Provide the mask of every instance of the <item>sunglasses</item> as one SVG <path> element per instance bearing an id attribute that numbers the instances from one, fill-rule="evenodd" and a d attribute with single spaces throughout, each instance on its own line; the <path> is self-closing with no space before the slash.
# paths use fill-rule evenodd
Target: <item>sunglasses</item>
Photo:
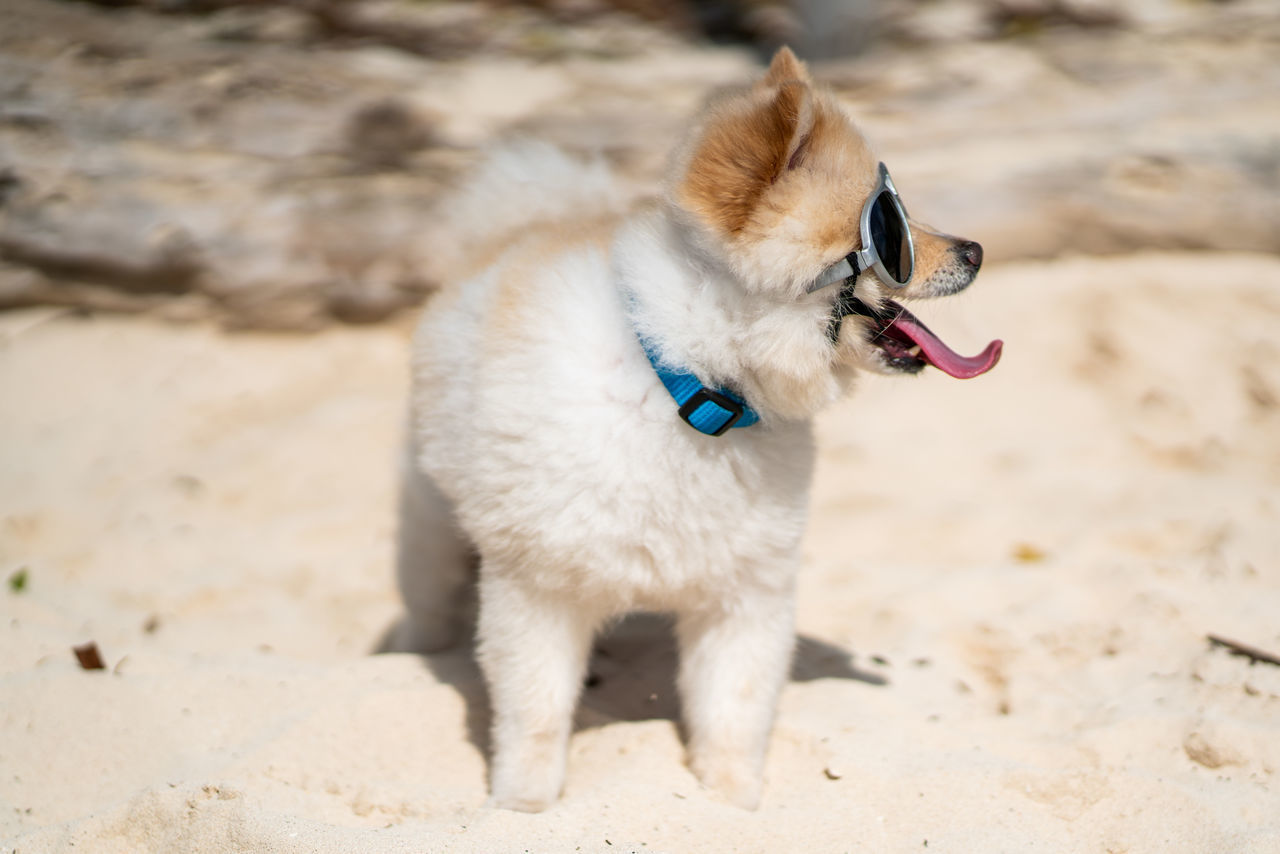
<path id="1" fill-rule="evenodd" d="M 861 213 L 860 226 L 862 248 L 855 250 L 823 272 L 806 291 L 811 293 L 835 283 L 857 278 L 863 270 L 874 269 L 881 281 L 891 288 L 900 289 L 909 284 L 914 272 L 914 244 L 906 213 L 886 166 L 882 162 L 878 164 L 879 174 L 878 184 L 864 205 Z"/>

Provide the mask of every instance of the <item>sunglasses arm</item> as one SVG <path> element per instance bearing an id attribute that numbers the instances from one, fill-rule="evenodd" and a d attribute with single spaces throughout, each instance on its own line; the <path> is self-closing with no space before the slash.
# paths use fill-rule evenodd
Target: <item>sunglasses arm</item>
<path id="1" fill-rule="evenodd" d="M 874 260 L 874 256 L 871 250 L 858 249 L 852 252 L 840 261 L 823 271 L 815 281 L 807 287 L 806 293 L 812 293 L 835 284 L 842 284 L 851 280 L 855 280 L 861 273 L 870 267 Z"/>

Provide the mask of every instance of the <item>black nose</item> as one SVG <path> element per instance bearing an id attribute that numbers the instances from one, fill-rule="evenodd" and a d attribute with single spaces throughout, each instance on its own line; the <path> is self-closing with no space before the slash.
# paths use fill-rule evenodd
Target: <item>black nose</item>
<path id="1" fill-rule="evenodd" d="M 983 249 L 979 243 L 971 241 L 965 241 L 956 246 L 956 250 L 964 261 L 976 271 L 981 265 L 983 257 Z"/>

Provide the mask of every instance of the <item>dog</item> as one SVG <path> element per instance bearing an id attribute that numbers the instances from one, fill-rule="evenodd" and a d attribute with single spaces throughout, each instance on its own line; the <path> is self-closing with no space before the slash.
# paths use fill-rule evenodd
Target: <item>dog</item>
<path id="1" fill-rule="evenodd" d="M 527 143 L 498 152 L 444 209 L 456 229 L 470 236 L 456 248 L 457 266 L 468 269 L 431 296 L 413 342 L 410 430 L 401 495 L 398 574 L 407 614 L 401 626 L 402 645 L 425 652 L 449 646 L 469 629 L 468 596 L 477 599 L 476 652 L 492 705 L 490 806 L 541 811 L 561 795 L 571 722 L 595 634 L 609 622 L 636 609 L 674 614 L 679 654 L 678 680 L 690 768 L 704 784 L 745 809 L 759 805 L 766 747 L 794 645 L 794 591 L 815 451 L 810 418 L 849 390 L 859 372 L 913 373 L 930 364 L 958 377 L 984 373 L 1000 356 L 999 341 L 971 359 L 954 353 L 894 299 L 943 296 L 965 289 L 981 266 L 981 246 L 909 222 L 890 178 L 850 119 L 789 49 L 782 48 L 759 81 L 714 96 L 675 153 L 662 196 L 630 212 L 602 164 L 581 163 L 549 146 Z"/>

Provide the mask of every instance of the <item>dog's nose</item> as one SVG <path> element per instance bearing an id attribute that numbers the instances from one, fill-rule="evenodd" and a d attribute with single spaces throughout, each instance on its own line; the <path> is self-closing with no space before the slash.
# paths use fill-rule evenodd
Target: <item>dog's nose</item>
<path id="1" fill-rule="evenodd" d="M 966 241 L 958 245 L 956 249 L 962 259 L 976 271 L 981 265 L 983 257 L 983 249 L 979 243 L 971 241 Z"/>

